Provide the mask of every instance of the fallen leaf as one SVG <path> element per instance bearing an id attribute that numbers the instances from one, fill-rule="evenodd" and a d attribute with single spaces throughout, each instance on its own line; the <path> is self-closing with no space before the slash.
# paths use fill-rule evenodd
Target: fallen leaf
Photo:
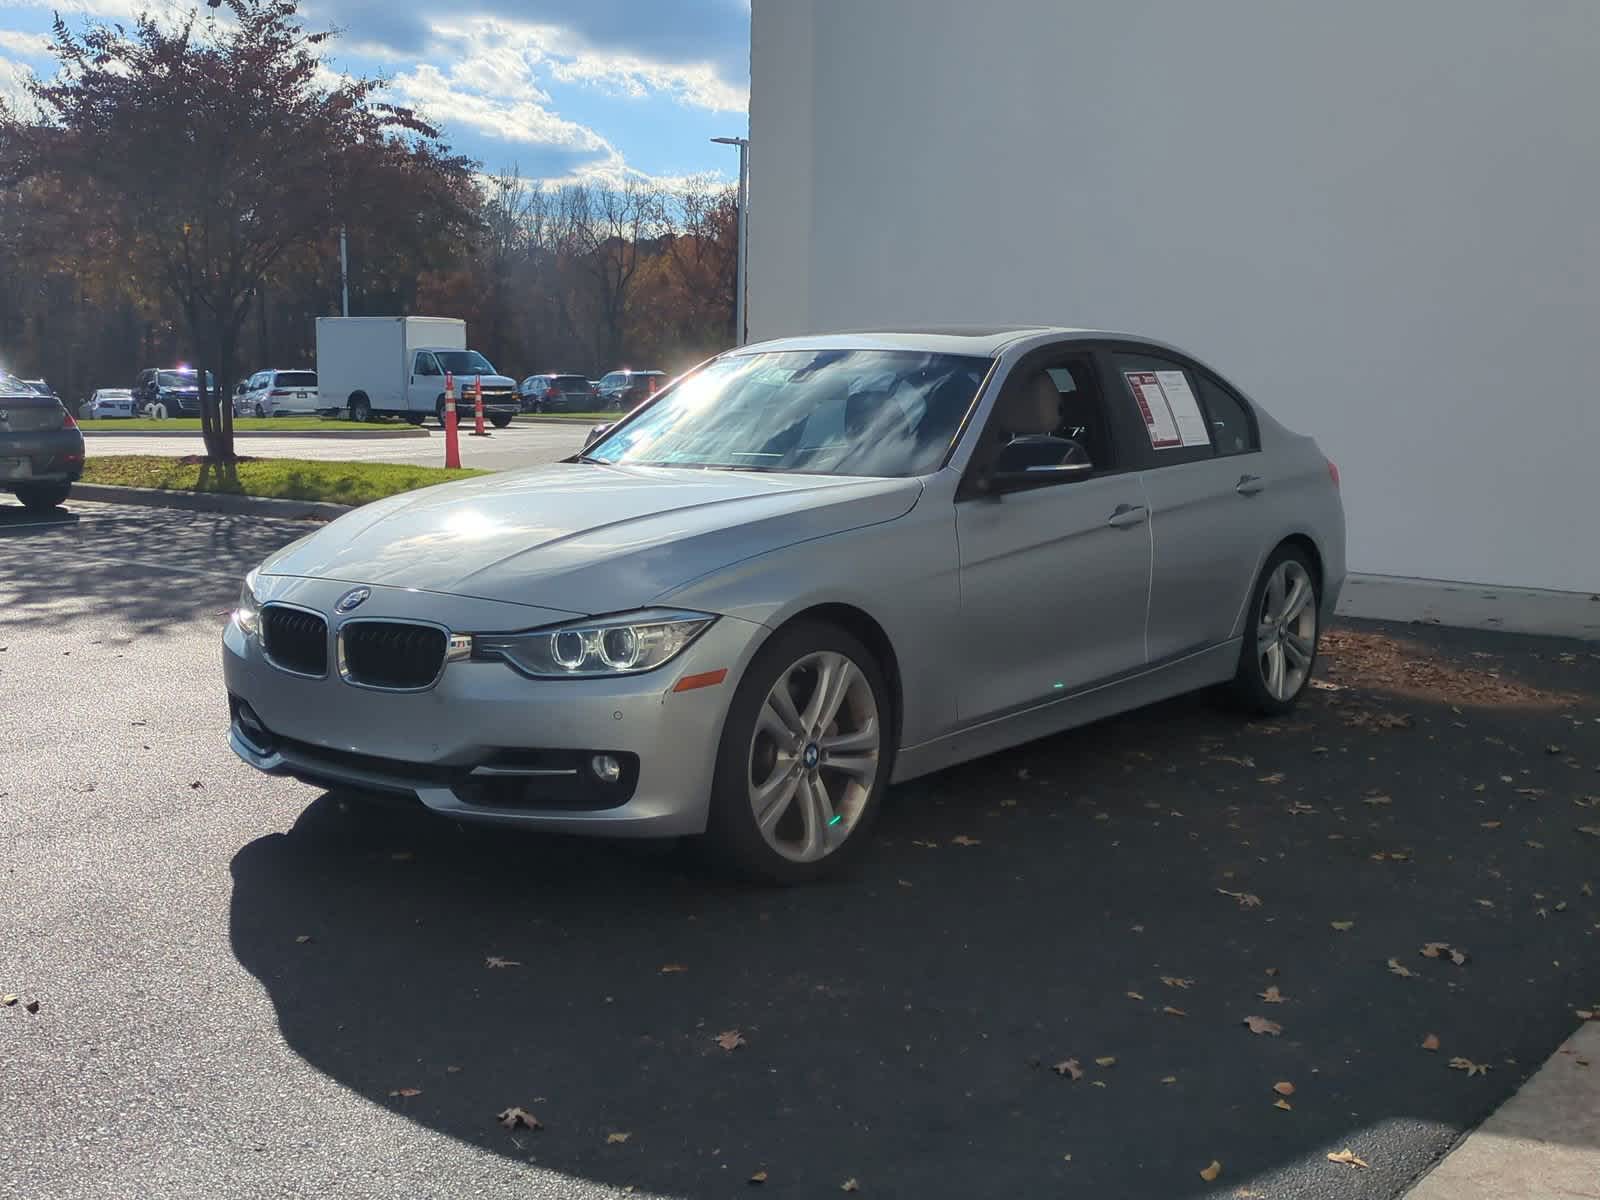
<path id="1" fill-rule="evenodd" d="M 1488 820 L 1480 823 L 1480 827 L 1487 830 L 1495 830 L 1503 827 L 1503 822 L 1496 820 Z"/>
<path id="2" fill-rule="evenodd" d="M 1274 1107 L 1286 1111 L 1292 1111 L 1292 1105 L 1285 1099 L 1280 1099 L 1274 1102 Z"/>
<path id="3" fill-rule="evenodd" d="M 729 1030 L 720 1034 L 714 1039 L 721 1048 L 729 1052 L 746 1045 L 746 1040 L 738 1030 Z"/>
<path id="4" fill-rule="evenodd" d="M 298 944 L 305 944 L 309 943 L 313 940 L 311 936 L 303 934 L 297 936 L 294 941 Z"/>
<path id="5" fill-rule="evenodd" d="M 608 1145 L 624 1144 L 630 1140 L 631 1136 L 631 1132 L 612 1132 L 607 1135 L 606 1141 Z"/>
<path id="6" fill-rule="evenodd" d="M 1247 1016 L 1243 1021 L 1254 1035 L 1265 1034 L 1278 1037 L 1282 1032 L 1282 1028 L 1279 1024 L 1260 1016 Z"/>
<path id="7" fill-rule="evenodd" d="M 1061 1076 L 1068 1076 L 1075 1081 L 1082 1079 L 1084 1073 L 1077 1059 L 1067 1059 L 1054 1065 L 1051 1069 Z"/>
<path id="8" fill-rule="evenodd" d="M 688 966 L 677 963 L 669 963 L 662 966 L 659 970 L 659 974 L 669 974 L 684 973 L 688 971 Z"/>
<path id="9" fill-rule="evenodd" d="M 1113 1056 L 1103 1056 L 1095 1059 L 1096 1065 L 1103 1068 L 1108 1068 L 1115 1065 L 1117 1059 Z"/>
<path id="10" fill-rule="evenodd" d="M 520 962 L 497 956 L 488 956 L 485 961 L 486 968 L 493 969 L 502 969 L 512 967 L 519 967 L 524 965 Z"/>
<path id="11" fill-rule="evenodd" d="M 1179 1017 L 1185 1017 L 1188 1015 L 1186 1011 L 1174 1006 L 1168 1005 L 1162 1009 L 1164 1014 Z"/>
<path id="12" fill-rule="evenodd" d="M 1454 964 L 1458 966 L 1464 965 L 1468 960 L 1468 956 L 1465 951 L 1458 948 L 1452 948 L 1449 953 L 1449 957 Z M 1558 905 L 1558 912 L 1562 906 Z"/>
<path id="13" fill-rule="evenodd" d="M 390 859 L 395 862 L 408 862 L 413 861 L 415 856 L 412 851 L 399 851 L 391 854 Z"/>
<path id="14" fill-rule="evenodd" d="M 1257 782 L 1270 785 L 1275 785 L 1283 782 L 1286 776 L 1281 772 L 1276 772 L 1259 778 Z"/>
<path id="15" fill-rule="evenodd" d="M 913 888 L 914 884 L 909 881 L 902 879 L 897 880 L 898 887 L 907 888 Z"/>
<path id="16" fill-rule="evenodd" d="M 1495 907 L 1494 901 L 1483 898 L 1475 898 L 1475 903 L 1484 908 L 1491 909 Z"/>
<path id="17" fill-rule="evenodd" d="M 860 1186 L 857 1180 L 853 1177 L 844 1181 L 841 1185 L 840 1190 L 846 1192 L 856 1192 L 860 1190 Z M 1070 1161 L 1071 1155 L 1064 1156 L 1066 1161 Z"/>
<path id="18" fill-rule="evenodd" d="M 1241 908 L 1253 908 L 1261 906 L 1262 902 L 1260 897 L 1246 892 L 1236 892 L 1218 888 L 1216 893 L 1235 899 Z"/>
<path id="19" fill-rule="evenodd" d="M 401 1088 L 392 1090 L 387 1094 L 391 1097 L 411 1098 L 422 1094 L 421 1089 L 410 1087 Z"/>
<path id="20" fill-rule="evenodd" d="M 938 843 L 913 839 L 911 844 L 920 848 L 933 849 L 939 848 Z"/>
<path id="21" fill-rule="evenodd" d="M 1221 1161 L 1213 1160 L 1208 1166 L 1199 1172 L 1201 1178 L 1207 1182 L 1214 1182 L 1220 1176 L 1222 1169 Z"/>
<path id="22" fill-rule="evenodd" d="M 1255 765 L 1254 759 L 1248 756 L 1213 755 L 1209 761 L 1234 764 L 1252 769 Z"/>
<path id="23" fill-rule="evenodd" d="M 1130 990 L 1125 994 L 1128 998 L 1139 1001 L 1142 1001 L 1146 998 L 1139 992 Z"/>
<path id="24" fill-rule="evenodd" d="M 1388 968 L 1391 973 L 1403 978 L 1410 978 L 1414 976 L 1414 973 L 1404 966 L 1395 958 L 1391 957 L 1387 962 Z"/>
<path id="25" fill-rule="evenodd" d="M 1270 967 L 1265 969 L 1265 974 L 1269 977 L 1277 977 L 1280 973 L 1279 968 L 1275 967 Z"/>
<path id="26" fill-rule="evenodd" d="M 1490 1068 L 1485 1064 L 1478 1064 L 1464 1057 L 1458 1056 L 1449 1060 L 1449 1068 L 1464 1071 L 1469 1077 L 1473 1075 L 1485 1075 Z"/>
<path id="27" fill-rule="evenodd" d="M 1440 1047 L 1440 1039 L 1434 1034 L 1428 1033 L 1422 1041 L 1421 1046 L 1424 1050 L 1432 1052 L 1437 1051 Z"/>
<path id="28" fill-rule="evenodd" d="M 1162 976 L 1161 981 L 1166 987 L 1184 990 L 1189 989 L 1195 981 L 1190 978 Z"/>
<path id="29" fill-rule="evenodd" d="M 1175 1085 L 1178 1081 L 1178 1077 L 1170 1075 L 1162 1078 L 1159 1082 L 1164 1085 Z"/>
<path id="30" fill-rule="evenodd" d="M 1291 1082 L 1284 1081 L 1274 1084 L 1273 1090 L 1281 1096 L 1285 1097 L 1292 1096 L 1295 1092 L 1295 1087 Z"/>
<path id="31" fill-rule="evenodd" d="M 1351 1150 L 1347 1148 L 1335 1153 L 1328 1153 L 1325 1157 L 1331 1162 L 1350 1166 L 1354 1168 L 1366 1168 L 1370 1165 Z"/>
<path id="32" fill-rule="evenodd" d="M 1258 994 L 1259 998 L 1266 1003 L 1279 1004 L 1284 1003 L 1284 998 L 1276 985 L 1268 987 L 1266 990 Z"/>
<path id="33" fill-rule="evenodd" d="M 1291 815 L 1303 815 L 1315 813 L 1317 811 L 1314 806 L 1304 802 L 1297 801 L 1289 806 L 1286 811 Z"/>
<path id="34" fill-rule="evenodd" d="M 194 781 L 189 785 L 193 791 L 201 789 L 205 786 L 202 781 Z"/>
<path id="35" fill-rule="evenodd" d="M 1372 806 L 1383 806 L 1392 805 L 1392 797 L 1385 795 L 1376 795 L 1363 798 L 1363 803 Z"/>
<path id="36" fill-rule="evenodd" d="M 1577 831 L 1589 836 L 1600 838 L 1600 825 L 1579 826 Z"/>
<path id="37" fill-rule="evenodd" d="M 0 997 L 0 1006 L 9 1007 L 15 1006 L 19 998 L 16 994 L 6 994 Z"/>
<path id="38" fill-rule="evenodd" d="M 1108 1086 L 1104 1081 L 1096 1080 L 1091 1082 L 1091 1086 L 1104 1089 Z"/>
<path id="39" fill-rule="evenodd" d="M 461 1073 L 463 1068 L 458 1065 L 450 1065 L 445 1068 L 447 1073 L 452 1074 Z"/>
<path id="40" fill-rule="evenodd" d="M 967 847 L 981 845 L 981 841 L 977 839 L 971 838 L 964 834 L 955 836 L 951 840 L 952 845 Z"/>
<path id="41" fill-rule="evenodd" d="M 1334 931 L 1344 932 L 1348 931 L 1354 927 L 1355 921 L 1333 921 L 1329 923 Z"/>
<path id="42" fill-rule="evenodd" d="M 768 1178 L 768 1174 L 766 1170 L 762 1169 L 755 1172 L 749 1177 L 748 1182 L 752 1185 L 760 1185 L 765 1183 Z"/>
<path id="43" fill-rule="evenodd" d="M 36 999 L 30 999 L 23 1003 L 24 1010 L 30 1014 L 37 1014 L 40 1009 L 40 1002 Z"/>
<path id="44" fill-rule="evenodd" d="M 532 1114 L 520 1107 L 510 1107 L 498 1114 L 497 1119 L 508 1130 L 514 1130 L 522 1128 L 532 1131 L 538 1131 L 543 1129 L 542 1123 Z"/>
<path id="45" fill-rule="evenodd" d="M 1594 895 L 1594 891 L 1591 883 L 1585 882 L 1580 887 L 1581 894 L 1591 899 Z"/>

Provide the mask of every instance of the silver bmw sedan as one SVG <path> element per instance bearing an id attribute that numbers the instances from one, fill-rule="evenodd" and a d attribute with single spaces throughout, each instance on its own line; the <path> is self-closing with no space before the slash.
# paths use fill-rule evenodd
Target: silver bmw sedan
<path id="1" fill-rule="evenodd" d="M 781 883 L 812 879 L 861 853 L 886 786 L 1177 694 L 1222 683 L 1252 712 L 1285 713 L 1305 690 L 1346 570 L 1338 473 L 1310 438 L 1289 431 L 1207 365 L 1169 345 L 1130 336 L 1052 327 L 817 335 L 741 348 L 704 363 L 603 432 L 574 460 L 405 494 L 360 509 L 276 553 L 249 575 L 223 640 L 233 750 L 253 767 L 345 792 L 402 794 L 449 818 L 608 836 L 700 836 L 745 874 Z"/>

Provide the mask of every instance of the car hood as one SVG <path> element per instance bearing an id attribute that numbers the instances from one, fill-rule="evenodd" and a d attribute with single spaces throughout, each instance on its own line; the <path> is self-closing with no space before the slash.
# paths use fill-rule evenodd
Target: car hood
<path id="1" fill-rule="evenodd" d="M 793 544 L 895 519 L 911 510 L 922 491 L 915 479 L 866 479 L 720 471 L 558 464 L 434 487 L 365 506 L 266 560 L 261 573 L 417 589 L 588 614 L 621 611 L 650 603 L 673 589 L 723 567 Z"/>
<path id="2" fill-rule="evenodd" d="M 493 390 L 502 391 L 515 390 L 517 386 L 516 381 L 508 377 L 497 375 L 486 375 L 480 376 L 470 375 L 456 376 L 457 387 L 464 389 L 464 394 L 470 395 L 475 382 L 481 377 L 483 387 L 486 391 Z"/>

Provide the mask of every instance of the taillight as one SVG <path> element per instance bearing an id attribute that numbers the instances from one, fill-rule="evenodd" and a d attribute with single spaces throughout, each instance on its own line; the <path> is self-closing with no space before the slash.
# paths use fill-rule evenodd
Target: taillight
<path id="1" fill-rule="evenodd" d="M 73 429 L 78 428 L 78 423 L 74 416 L 69 412 L 63 411 L 64 420 L 61 429 Z"/>
<path id="2" fill-rule="evenodd" d="M 559 388 L 552 385 L 549 388 L 546 393 L 546 399 L 555 399 L 560 398 L 562 394 Z"/>
<path id="3" fill-rule="evenodd" d="M 1340 488 L 1341 482 L 1339 470 L 1334 462 L 1330 459 L 1327 463 L 1329 474 L 1333 484 L 1336 488 Z"/>

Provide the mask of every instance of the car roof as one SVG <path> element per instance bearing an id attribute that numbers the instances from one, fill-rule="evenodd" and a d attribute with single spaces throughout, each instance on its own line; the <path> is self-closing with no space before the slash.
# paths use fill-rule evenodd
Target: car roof
<path id="1" fill-rule="evenodd" d="M 1101 331 L 1059 326 L 1019 325 L 956 325 L 848 330 L 799 336 L 749 345 L 733 353 L 831 349 L 908 350 L 974 356 L 993 356 L 1012 342 L 1038 335 L 1079 336 L 1104 336 Z"/>

